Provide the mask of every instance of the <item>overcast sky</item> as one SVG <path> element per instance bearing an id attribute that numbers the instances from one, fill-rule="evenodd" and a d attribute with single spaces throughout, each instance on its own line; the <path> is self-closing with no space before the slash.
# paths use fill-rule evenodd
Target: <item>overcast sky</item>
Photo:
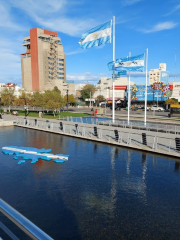
<path id="1" fill-rule="evenodd" d="M 0 30 L 1 34 L 0 41 L 0 82 L 14 82 L 21 86 L 21 73 L 20 54 L 25 51 L 22 46 L 24 36 L 29 36 L 29 29 L 37 27 L 57 31 L 60 38 L 61 38 L 64 50 L 67 56 L 67 79 L 76 81 L 74 83 L 89 83 L 96 84 L 101 76 L 111 77 L 111 73 L 107 67 L 107 63 L 112 61 L 112 44 L 107 44 L 100 47 L 84 50 L 80 48 L 78 42 L 82 34 L 88 30 L 110 20 L 114 15 L 116 19 L 116 50 L 115 52 L 116 58 L 126 57 L 130 51 L 132 56 L 138 55 L 144 53 L 146 48 L 149 48 L 148 70 L 159 67 L 159 63 L 163 62 L 167 63 L 167 70 L 170 72 L 172 81 L 174 74 L 177 74 L 177 80 L 180 81 L 180 63 L 179 59 L 180 49 L 180 0 L 114 0 L 112 1 L 102 0 L 26 0 L 0 0 Z M 131 78 L 134 82 L 142 84 L 145 80 L 144 73 Z M 177 54 L 176 68 L 175 65 L 175 51 Z"/>

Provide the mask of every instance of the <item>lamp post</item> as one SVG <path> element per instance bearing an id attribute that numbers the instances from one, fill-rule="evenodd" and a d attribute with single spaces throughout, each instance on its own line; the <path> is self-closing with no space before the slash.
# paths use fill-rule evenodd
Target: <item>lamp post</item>
<path id="1" fill-rule="evenodd" d="M 67 87 L 67 112 L 68 110 L 68 93 L 69 89 L 68 88 L 68 84 Z"/>
<path id="2" fill-rule="evenodd" d="M 21 98 L 19 99 L 24 99 L 25 103 L 24 107 L 25 111 L 25 119 L 26 117 L 26 107 L 27 109 L 26 104 L 26 98 Z"/>
<path id="3" fill-rule="evenodd" d="M 63 87 L 68 87 L 65 89 L 62 90 L 65 91 L 66 91 L 67 103 L 67 112 L 68 110 L 68 96 L 69 88 L 68 83 L 67 85 L 63 85 Z M 65 94 L 63 94 L 64 96 L 65 98 Z"/>

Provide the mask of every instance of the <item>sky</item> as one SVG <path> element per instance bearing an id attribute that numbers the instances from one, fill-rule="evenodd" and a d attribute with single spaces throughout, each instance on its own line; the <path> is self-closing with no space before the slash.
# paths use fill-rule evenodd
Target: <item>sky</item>
<path id="1" fill-rule="evenodd" d="M 97 26 L 110 20 L 115 16 L 115 59 L 126 57 L 130 51 L 132 56 L 143 54 L 148 47 L 148 70 L 159 67 L 159 63 L 167 63 L 167 69 L 170 73 L 170 81 L 180 81 L 180 0 L 115 0 L 111 1 L 107 0 L 24 0 L 0 0 L 0 30 L 1 34 L 0 39 L 0 82 L 5 83 L 12 82 L 22 86 L 21 75 L 21 67 L 20 54 L 26 52 L 22 46 L 23 38 L 30 35 L 29 30 L 36 27 L 56 31 L 61 39 L 66 57 L 66 68 L 67 80 L 72 80 L 76 83 L 88 83 L 96 85 L 101 76 L 111 78 L 112 72 L 108 70 L 107 63 L 112 61 L 113 55 L 112 44 L 106 44 L 99 47 L 84 50 L 80 48 L 78 41 L 83 33 Z M 138 84 L 145 84 L 145 73 L 131 73 L 131 80 Z"/>

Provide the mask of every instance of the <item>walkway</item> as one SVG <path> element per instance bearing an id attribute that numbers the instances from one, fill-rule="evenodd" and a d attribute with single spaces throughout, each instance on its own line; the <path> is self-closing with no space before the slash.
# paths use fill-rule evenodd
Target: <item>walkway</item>
<path id="1" fill-rule="evenodd" d="M 175 139 L 180 137 L 179 133 L 172 131 L 166 132 L 152 131 L 148 131 L 143 129 L 124 128 L 121 126 L 119 127 L 89 124 L 81 123 L 77 123 L 69 121 L 54 120 L 40 119 L 35 120 L 34 118 L 29 118 L 28 117 L 26 121 L 23 117 L 18 117 L 17 123 L 14 125 L 21 127 L 54 133 L 69 136 L 75 137 L 83 139 L 115 145 L 122 146 L 155 153 L 160 154 L 177 157 L 180 157 L 180 153 L 176 149 Z M 142 137 L 142 133 L 146 134 L 147 145 L 143 144 Z M 118 136 L 116 139 L 114 130 L 118 130 Z M 94 127 L 97 127 L 97 135 L 94 129 Z"/>

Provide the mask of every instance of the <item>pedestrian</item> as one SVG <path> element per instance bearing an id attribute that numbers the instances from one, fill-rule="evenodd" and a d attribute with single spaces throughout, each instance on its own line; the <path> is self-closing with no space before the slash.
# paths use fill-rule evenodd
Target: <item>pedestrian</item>
<path id="1" fill-rule="evenodd" d="M 91 108 L 91 116 L 94 116 L 94 110 L 95 109 Z"/>
<path id="2" fill-rule="evenodd" d="M 97 108 L 95 111 L 95 117 L 97 114 Z"/>
<path id="3" fill-rule="evenodd" d="M 2 114 L 0 112 L 0 119 L 2 119 Z"/>

